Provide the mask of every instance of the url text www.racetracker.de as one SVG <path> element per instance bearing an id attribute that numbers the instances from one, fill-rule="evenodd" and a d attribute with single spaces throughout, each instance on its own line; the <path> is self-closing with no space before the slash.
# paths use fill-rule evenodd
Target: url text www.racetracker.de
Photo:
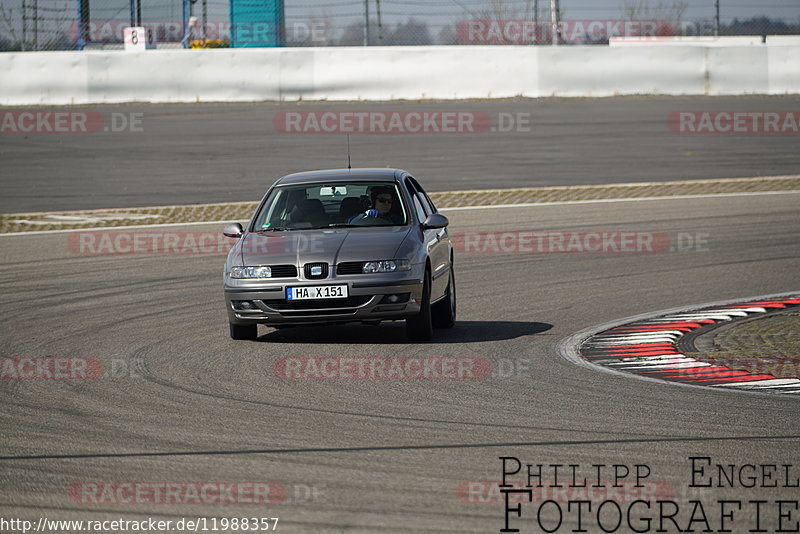
<path id="1" fill-rule="evenodd" d="M 755 463 L 737 464 L 720 462 L 707 456 L 687 456 L 685 489 L 697 498 L 678 499 L 678 489 L 661 478 L 646 464 L 525 464 L 515 456 L 501 456 L 502 472 L 500 481 L 495 484 L 498 500 L 503 503 L 503 515 L 498 532 L 606 532 L 662 533 L 713 532 L 781 533 L 800 532 L 800 492 L 791 488 L 800 488 L 800 468 L 790 463 Z M 477 502 L 491 502 L 491 485 L 467 484 L 461 488 L 462 497 Z M 782 494 L 775 499 L 769 494 L 775 491 Z"/>

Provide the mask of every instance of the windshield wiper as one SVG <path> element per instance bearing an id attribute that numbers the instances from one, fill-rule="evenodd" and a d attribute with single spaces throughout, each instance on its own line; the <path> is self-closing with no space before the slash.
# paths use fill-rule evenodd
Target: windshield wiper
<path id="1" fill-rule="evenodd" d="M 255 233 L 262 233 L 280 231 L 288 231 L 292 230 L 292 229 L 285 227 L 272 227 L 268 228 L 263 228 L 255 231 Z"/>

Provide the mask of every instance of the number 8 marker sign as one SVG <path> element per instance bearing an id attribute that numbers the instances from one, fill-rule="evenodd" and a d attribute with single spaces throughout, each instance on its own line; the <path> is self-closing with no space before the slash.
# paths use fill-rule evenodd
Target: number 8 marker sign
<path id="1" fill-rule="evenodd" d="M 142 51 L 155 48 L 153 36 L 152 28 L 138 27 L 126 27 L 123 31 L 124 42 L 126 51 Z"/>

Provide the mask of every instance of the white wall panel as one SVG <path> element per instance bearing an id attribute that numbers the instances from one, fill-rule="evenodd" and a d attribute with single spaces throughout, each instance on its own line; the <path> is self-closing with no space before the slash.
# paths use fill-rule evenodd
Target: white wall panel
<path id="1" fill-rule="evenodd" d="M 615 48 L 595 46 L 562 46 L 558 47 L 543 47 L 540 52 L 539 71 L 540 92 L 542 96 L 568 96 L 572 97 L 591 96 L 600 97 L 635 94 L 703 94 L 705 84 L 704 49 L 696 47 L 643 47 Z"/>
<path id="2" fill-rule="evenodd" d="M 736 47 L 727 48 L 717 47 L 706 49 L 707 55 L 708 82 L 707 95 L 718 95 L 765 94 L 769 92 L 768 68 L 767 56 L 772 47 L 761 46 L 757 47 Z"/>
<path id="3" fill-rule="evenodd" d="M 0 53 L 0 105 L 71 105 L 88 103 L 87 70 L 87 56 L 73 52 L 33 52 L 29 53 Z"/>
<path id="4" fill-rule="evenodd" d="M 624 47 L 581 46 L 540 47 L 520 46 L 370 47 L 258 49 L 156 50 L 135 53 L 111 51 L 0 53 L 0 105 L 60 105 L 126 102 L 183 102 L 289 100 L 368 100 L 488 98 L 558 96 L 591 97 L 637 94 L 800 94 L 800 46 L 774 46 L 718 47 L 680 46 L 646 46 Z"/>
<path id="5" fill-rule="evenodd" d="M 768 47 L 768 60 L 767 64 L 768 72 L 768 80 L 769 94 L 795 94 L 800 93 L 800 46 L 781 46 L 776 45 Z"/>

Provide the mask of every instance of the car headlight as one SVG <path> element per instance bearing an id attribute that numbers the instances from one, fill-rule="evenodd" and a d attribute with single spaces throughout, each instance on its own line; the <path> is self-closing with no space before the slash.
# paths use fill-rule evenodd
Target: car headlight
<path id="1" fill-rule="evenodd" d="M 391 272 L 406 271 L 410 270 L 410 261 L 403 259 L 397 259 L 395 260 L 386 260 L 365 262 L 363 268 L 363 273 L 386 273 Z"/>
<path id="2" fill-rule="evenodd" d="M 268 266 L 235 266 L 231 268 L 230 277 L 236 279 L 263 278 L 271 278 L 271 268 Z"/>

